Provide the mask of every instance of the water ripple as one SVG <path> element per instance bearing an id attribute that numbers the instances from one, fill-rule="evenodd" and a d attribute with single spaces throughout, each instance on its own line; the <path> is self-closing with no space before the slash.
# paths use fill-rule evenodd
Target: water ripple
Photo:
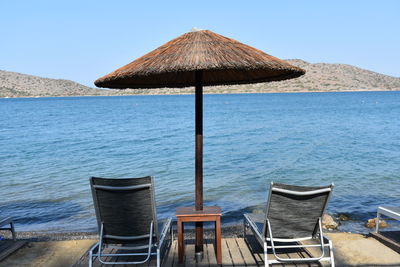
<path id="1" fill-rule="evenodd" d="M 266 194 L 271 181 L 309 185 L 322 185 L 334 182 L 336 187 L 328 210 L 334 214 L 349 213 L 358 223 L 373 216 L 378 205 L 400 205 L 400 123 L 400 92 L 359 92 L 353 93 L 225 95 L 206 95 L 204 103 L 204 196 L 206 205 L 222 206 L 225 224 L 239 222 L 242 213 L 250 211 L 261 212 L 267 198 Z M 0 211 L 2 215 L 11 215 L 16 218 L 18 228 L 22 230 L 76 231 L 95 230 L 96 226 L 89 182 L 89 176 L 120 177 L 134 177 L 153 175 L 155 179 L 159 217 L 172 216 L 177 206 L 194 204 L 194 96 L 127 96 L 120 97 L 48 98 L 26 99 L 0 99 L 0 186 L 1 194 Z"/>

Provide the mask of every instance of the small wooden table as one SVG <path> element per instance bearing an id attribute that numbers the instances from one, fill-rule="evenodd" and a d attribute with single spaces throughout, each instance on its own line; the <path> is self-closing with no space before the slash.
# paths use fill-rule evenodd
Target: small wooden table
<path id="1" fill-rule="evenodd" d="M 215 221 L 215 249 L 217 264 L 222 264 L 221 237 L 221 229 L 220 222 L 221 212 L 221 208 L 216 206 L 205 206 L 201 212 L 196 210 L 195 211 L 195 207 L 178 207 L 176 210 L 177 221 L 178 231 L 178 251 L 179 263 L 183 265 L 184 253 L 184 222 L 204 222 Z"/>

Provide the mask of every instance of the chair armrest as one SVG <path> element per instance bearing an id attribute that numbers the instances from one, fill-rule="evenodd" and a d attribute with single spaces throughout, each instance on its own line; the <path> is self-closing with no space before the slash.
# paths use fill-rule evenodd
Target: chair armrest
<path id="1" fill-rule="evenodd" d="M 161 248 L 165 239 L 166 236 L 168 232 L 168 230 L 171 230 L 172 224 L 172 217 L 168 217 L 170 218 L 167 218 L 165 223 L 163 224 L 163 228 L 160 235 L 160 240 L 158 246 L 159 247 Z"/>
<path id="2" fill-rule="evenodd" d="M 265 240 L 265 239 L 260 232 L 256 224 L 257 223 L 253 221 L 249 215 L 250 214 L 244 214 L 244 217 L 246 222 L 251 229 L 253 233 L 254 233 L 257 238 L 256 238 L 260 243 L 261 245 Z"/>

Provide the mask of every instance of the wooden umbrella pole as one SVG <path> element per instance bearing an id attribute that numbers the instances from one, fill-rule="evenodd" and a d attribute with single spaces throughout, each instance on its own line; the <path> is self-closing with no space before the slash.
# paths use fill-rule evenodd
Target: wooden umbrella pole
<path id="1" fill-rule="evenodd" d="M 202 71 L 196 71 L 195 74 L 195 144 L 196 148 L 195 155 L 195 206 L 196 210 L 203 210 L 203 100 Z M 196 241 L 195 252 L 200 254 L 203 250 L 203 222 L 196 222 Z"/>

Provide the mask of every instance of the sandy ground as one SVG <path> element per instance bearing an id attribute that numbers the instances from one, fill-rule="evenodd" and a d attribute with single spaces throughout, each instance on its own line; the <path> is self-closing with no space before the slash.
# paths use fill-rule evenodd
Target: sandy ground
<path id="1" fill-rule="evenodd" d="M 327 235 L 333 242 L 336 266 L 347 266 L 351 267 L 355 266 L 364 267 L 376 265 L 377 266 L 381 266 L 400 267 L 400 254 L 392 250 L 373 238 L 358 234 L 342 233 L 332 233 Z"/>
<path id="2" fill-rule="evenodd" d="M 328 233 L 327 236 L 333 241 L 335 252 L 336 267 L 365 267 L 374 266 L 391 267 L 400 266 L 400 255 L 371 237 L 366 237 L 360 234 L 340 233 Z M 73 265 L 88 249 L 88 248 L 97 241 L 93 239 L 88 239 L 84 240 L 43 241 L 30 242 L 24 247 L 23 247 L 0 263 L 0 267 L 17 266 L 41 266 L 60 267 Z"/>
<path id="3" fill-rule="evenodd" d="M 0 267 L 8 267 L 12 266 L 19 267 L 37 266 L 50 267 L 67 267 L 71 266 L 80 259 L 81 256 L 88 250 L 90 246 L 96 242 L 96 240 L 78 240 L 56 241 L 34 242 L 30 242 L 26 245 L 8 257 L 0 263 Z"/>

